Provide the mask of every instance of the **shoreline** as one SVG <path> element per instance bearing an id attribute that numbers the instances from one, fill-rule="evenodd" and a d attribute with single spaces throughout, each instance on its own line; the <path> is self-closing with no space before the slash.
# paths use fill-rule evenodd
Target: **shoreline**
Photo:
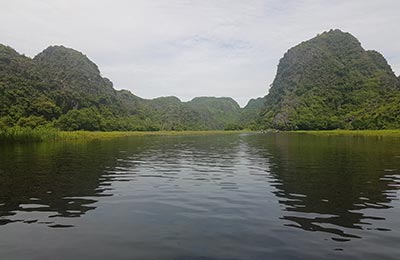
<path id="1" fill-rule="evenodd" d="M 188 130 L 186 131 L 113 131 L 109 132 L 91 131 L 71 131 L 73 132 L 65 131 L 60 131 L 60 139 L 65 140 L 71 140 L 86 139 L 90 140 L 97 139 L 105 139 L 125 137 L 136 136 L 138 137 L 143 136 L 176 136 L 205 135 L 226 134 L 247 133 L 254 132 L 254 131 L 247 130 Z"/>
<path id="2" fill-rule="evenodd" d="M 23 128 L 17 127 L 19 128 L 11 128 L 3 130 L 0 130 L 0 144 L 5 143 L 24 143 L 47 142 L 67 141 L 78 140 L 94 140 L 109 139 L 136 136 L 138 137 L 143 136 L 176 136 L 205 135 L 226 134 L 249 133 L 255 131 L 247 130 L 200 130 L 196 131 L 192 130 L 182 131 L 112 131 L 108 132 L 94 131 L 62 131 L 52 128 L 36 128 L 38 129 Z"/>
<path id="3" fill-rule="evenodd" d="M 399 137 L 400 139 L 400 129 L 387 129 L 389 130 L 383 129 L 385 130 L 305 130 L 289 131 L 286 133 L 291 133 L 304 134 L 320 136 L 354 136 L 375 137 Z"/>
<path id="4" fill-rule="evenodd" d="M 81 140 L 96 140 L 118 138 L 134 136 L 138 137 L 145 136 L 190 136 L 225 134 L 252 133 L 262 133 L 258 131 L 246 130 L 201 130 L 167 131 L 113 131 L 109 132 L 93 131 L 62 131 L 52 128 L 40 128 L 36 129 L 22 128 L 8 128 L 10 129 L 0 130 L 0 143 L 29 143 L 49 141 L 57 142 L 58 141 Z M 352 136 L 375 137 L 393 137 L 400 138 L 400 129 L 393 129 L 391 130 L 308 130 L 286 131 L 277 132 L 275 133 L 299 134 L 303 134 L 319 136 Z M 269 134 L 272 132 L 267 132 L 263 134 Z"/>

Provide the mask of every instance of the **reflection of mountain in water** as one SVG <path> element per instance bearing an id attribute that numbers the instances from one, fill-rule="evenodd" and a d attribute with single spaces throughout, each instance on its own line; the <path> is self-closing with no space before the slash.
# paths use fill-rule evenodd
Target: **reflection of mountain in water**
<path id="1" fill-rule="evenodd" d="M 361 138 L 345 137 L 322 137 L 303 135 L 278 134 L 266 136 L 263 143 L 255 136 L 248 138 L 250 152 L 255 156 L 262 154 L 269 160 L 271 174 L 273 178 L 272 185 L 277 189 L 274 193 L 285 207 L 283 219 L 288 221 L 287 225 L 309 231 L 320 231 L 338 235 L 331 239 L 345 242 L 351 238 L 359 237 L 356 230 L 369 229 L 388 231 L 386 228 L 374 227 L 373 220 L 385 220 L 375 210 L 376 216 L 362 212 L 367 209 L 386 209 L 391 207 L 390 202 L 397 198 L 396 192 L 399 187 L 398 170 L 400 168 L 399 161 L 396 157 L 396 149 L 389 141 L 374 139 L 366 140 Z"/>
<path id="2" fill-rule="evenodd" d="M 223 136 L 217 137 L 152 137 L 119 139 L 99 142 L 75 143 L 55 143 L 28 145 L 4 146 L 0 148 L 0 226 L 12 222 L 38 223 L 54 227 L 68 227 L 74 225 L 74 219 L 98 207 L 99 196 L 111 196 L 118 192 L 129 192 L 125 190 L 118 191 L 118 182 L 137 181 L 138 185 L 129 185 L 133 196 L 153 196 L 150 202 L 170 196 L 177 200 L 184 200 L 188 209 L 200 198 L 194 196 L 190 202 L 181 192 L 190 192 L 195 189 L 212 191 L 223 190 L 236 190 L 241 193 L 225 194 L 222 201 L 231 200 L 231 205 L 218 201 L 219 195 L 211 194 L 204 206 L 208 211 L 216 202 L 219 207 L 228 206 L 239 211 L 244 208 L 243 203 L 259 206 L 264 197 L 257 197 L 256 190 L 264 185 L 255 187 L 259 180 L 270 181 L 279 202 L 284 208 L 282 219 L 287 221 L 286 225 L 309 231 L 319 231 L 336 235 L 333 239 L 344 240 L 362 236 L 359 231 L 368 229 L 388 230 L 379 209 L 390 209 L 392 200 L 397 199 L 399 159 L 395 157 L 399 149 L 389 142 L 381 140 L 340 137 L 322 137 L 278 134 L 274 135 Z M 142 185 L 152 185 L 155 189 L 149 189 Z M 256 196 L 252 202 L 246 195 Z M 232 216 L 241 212 L 231 211 Z"/>
<path id="3" fill-rule="evenodd" d="M 104 189 L 98 189 L 101 175 L 105 165 L 112 163 L 112 149 L 105 149 L 100 144 L 99 147 L 80 144 L 47 143 L 27 146 L 6 146 L 1 148 L 0 153 L 0 224 L 6 224 L 10 222 L 21 221 L 28 223 L 40 223 L 62 228 L 62 224 L 55 224 L 54 219 L 58 217 L 79 217 L 89 210 L 94 209 L 95 197 L 103 194 Z"/>
<path id="4" fill-rule="evenodd" d="M 4 146 L 0 148 L 0 225 L 17 222 L 46 224 L 51 227 L 71 227 L 72 223 L 59 224 L 69 218 L 80 217 L 88 211 L 96 208 L 97 196 L 113 196 L 111 186 L 113 182 L 134 180 L 138 177 L 148 177 L 169 178 L 172 182 L 182 170 L 186 168 L 193 173 L 189 178 L 202 181 L 219 180 L 223 183 L 221 173 L 217 171 L 212 175 L 209 171 L 210 166 L 230 172 L 233 163 L 232 153 L 238 148 L 237 143 L 239 139 L 235 136 L 209 139 L 205 137 L 157 137 L 117 139 L 107 141 L 91 142 L 46 143 L 29 145 Z M 196 161 L 196 167 L 191 166 L 192 161 Z"/>

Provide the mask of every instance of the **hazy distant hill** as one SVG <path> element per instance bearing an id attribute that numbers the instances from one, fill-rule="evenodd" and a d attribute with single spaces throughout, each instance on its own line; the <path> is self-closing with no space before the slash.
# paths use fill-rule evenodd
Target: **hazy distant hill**
<path id="1" fill-rule="evenodd" d="M 220 98 L 212 97 L 197 97 L 186 103 L 186 105 L 193 110 L 198 112 L 200 115 L 200 121 L 210 126 L 215 129 L 223 129 L 227 127 L 230 128 L 238 122 L 241 109 L 237 102 L 231 98 L 224 97 Z"/>
<path id="2" fill-rule="evenodd" d="M 245 126 L 254 129 L 265 128 L 265 126 L 260 122 L 261 117 L 261 113 L 264 112 L 266 104 L 265 103 L 265 98 L 266 97 L 262 98 L 251 99 L 247 104 L 242 110 L 240 117 L 240 122 Z"/>

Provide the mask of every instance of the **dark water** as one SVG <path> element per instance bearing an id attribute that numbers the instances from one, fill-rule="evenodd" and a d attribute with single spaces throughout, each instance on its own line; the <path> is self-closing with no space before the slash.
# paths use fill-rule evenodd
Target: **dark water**
<path id="1" fill-rule="evenodd" d="M 400 176 L 400 139 L 349 137 L 319 137 L 304 135 L 286 135 L 239 134 L 225 135 L 166 137 L 135 137 L 102 141 L 0 146 L 0 259 L 256 259 L 400 259 L 400 207 L 399 198 Z"/>

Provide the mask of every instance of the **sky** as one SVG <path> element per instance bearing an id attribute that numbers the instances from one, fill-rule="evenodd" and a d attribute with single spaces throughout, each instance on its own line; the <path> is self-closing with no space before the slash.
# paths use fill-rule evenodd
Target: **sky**
<path id="1" fill-rule="evenodd" d="M 400 72 L 400 0 L 332 0 L 328 1 L 302 0 L 111 0 L 0 0 L 0 43 L 11 46 L 20 53 L 33 57 L 50 45 L 62 45 L 81 51 L 97 64 L 103 76 L 108 78 L 113 82 L 116 89 L 126 89 L 143 98 L 152 98 L 162 96 L 176 96 L 185 102 L 197 96 L 228 96 L 233 98 L 243 107 L 249 99 L 266 95 L 275 75 L 279 60 L 288 49 L 329 29 L 339 29 L 351 33 L 359 39 L 364 48 L 377 50 L 384 55 L 398 76 Z"/>

